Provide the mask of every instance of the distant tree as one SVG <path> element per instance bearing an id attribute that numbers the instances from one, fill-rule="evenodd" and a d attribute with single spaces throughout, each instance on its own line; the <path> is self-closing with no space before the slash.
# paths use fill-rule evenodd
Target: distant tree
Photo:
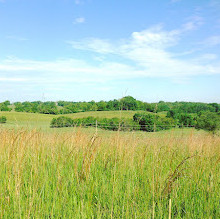
<path id="1" fill-rule="evenodd" d="M 170 118 L 177 119 L 178 115 L 178 112 L 175 110 L 170 110 L 167 112 L 167 116 L 166 117 Z"/>
<path id="2" fill-rule="evenodd" d="M 202 112 L 197 120 L 196 130 L 197 129 L 203 129 L 210 132 L 214 134 L 218 133 L 217 132 L 220 128 L 220 116 L 218 114 L 211 112 L 203 112 L 203 114 Z"/>
<path id="3" fill-rule="evenodd" d="M 215 112 L 219 112 L 220 110 L 220 104 L 214 103 L 210 103 L 209 105 L 213 107 L 215 110 Z"/>
<path id="4" fill-rule="evenodd" d="M 8 105 L 4 103 L 1 103 L 0 106 L 0 111 L 11 111 L 12 109 L 8 107 Z"/>
<path id="5" fill-rule="evenodd" d="M 144 107 L 143 110 L 151 112 L 154 112 L 155 110 L 156 104 L 144 103 Z"/>
<path id="6" fill-rule="evenodd" d="M 24 110 L 25 112 L 24 107 L 21 102 L 18 102 L 14 103 L 15 107 L 15 111 L 18 112 L 24 112 Z"/>
<path id="7" fill-rule="evenodd" d="M 97 102 L 97 110 L 99 111 L 103 111 L 107 110 L 107 103 L 104 101 L 101 101 Z"/>
<path id="8" fill-rule="evenodd" d="M 4 105 L 9 106 L 10 105 L 10 101 L 8 100 L 7 100 L 3 102 Z"/>
<path id="9" fill-rule="evenodd" d="M 125 110 L 137 110 L 138 106 L 136 99 L 131 96 L 127 96 L 125 97 L 124 97 L 120 100 L 122 109 Z"/>
<path id="10" fill-rule="evenodd" d="M 184 113 L 186 114 L 179 114 L 177 118 L 178 118 L 179 122 L 179 126 L 183 126 L 186 127 L 191 126 L 189 127 L 194 126 L 195 126 L 196 122 L 196 120 L 192 115 L 188 114 Z"/>
<path id="11" fill-rule="evenodd" d="M 163 101 L 159 101 L 158 106 L 158 112 L 167 111 L 171 110 L 170 109 L 170 108 L 167 103 Z"/>
<path id="12" fill-rule="evenodd" d="M 175 122 L 173 118 L 161 117 L 157 115 L 151 114 L 153 113 L 136 113 L 133 117 L 133 119 L 134 121 L 139 123 L 140 127 L 140 131 L 141 130 L 149 132 L 164 130 L 169 129 L 173 127 L 175 127 Z"/>
<path id="13" fill-rule="evenodd" d="M 98 107 L 95 101 L 93 100 L 89 102 L 88 103 L 88 110 L 91 111 L 97 111 L 98 109 Z"/>
<path id="14" fill-rule="evenodd" d="M 151 114 L 147 113 L 137 113 L 133 116 L 133 120 L 139 123 L 140 127 L 141 130 L 149 132 L 153 132 L 154 130 L 155 120 L 155 116 Z"/>

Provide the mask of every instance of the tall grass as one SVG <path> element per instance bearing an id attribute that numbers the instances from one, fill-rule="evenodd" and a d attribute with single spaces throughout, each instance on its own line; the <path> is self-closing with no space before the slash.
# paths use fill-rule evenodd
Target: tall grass
<path id="1" fill-rule="evenodd" d="M 0 129 L 0 218 L 220 218 L 220 196 L 220 138 L 209 135 L 192 133 L 179 136 L 172 132 L 166 135 L 150 135 L 142 136 L 132 133 L 125 135 L 117 132 L 106 135 L 100 134 L 89 134 L 80 129 L 66 133 L 46 133 L 33 130 L 12 130 Z"/>

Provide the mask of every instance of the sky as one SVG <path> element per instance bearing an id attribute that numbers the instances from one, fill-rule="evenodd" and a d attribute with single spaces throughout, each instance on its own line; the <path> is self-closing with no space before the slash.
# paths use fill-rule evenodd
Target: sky
<path id="1" fill-rule="evenodd" d="M 167 101 L 220 102 L 220 0 L 156 0 L 152 1 L 144 0 L 0 0 L 0 102 L 5 100 L 16 101 L 32 101 L 36 100 L 49 101 L 65 100 L 70 101 L 112 100 L 121 98 L 130 95 L 139 100 L 148 102 Z"/>

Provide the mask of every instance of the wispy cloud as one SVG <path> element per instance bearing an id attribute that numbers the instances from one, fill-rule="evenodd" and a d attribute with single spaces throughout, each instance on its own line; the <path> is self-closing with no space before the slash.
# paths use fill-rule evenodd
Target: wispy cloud
<path id="1" fill-rule="evenodd" d="M 183 26 L 186 31 L 196 30 L 197 29 L 202 25 L 204 24 L 204 21 L 202 17 L 197 15 L 194 15 L 187 18 L 187 24 L 186 22 Z"/>
<path id="2" fill-rule="evenodd" d="M 23 37 L 11 35 L 10 36 L 6 36 L 7 39 L 19 41 L 27 41 L 28 39 Z"/>
<path id="3" fill-rule="evenodd" d="M 208 38 L 201 42 L 199 43 L 202 44 L 204 46 L 212 47 L 215 46 L 220 45 L 220 35 L 214 35 L 216 36 L 212 36 Z"/>
<path id="4" fill-rule="evenodd" d="M 125 39 L 115 43 L 107 40 L 97 39 L 87 39 L 79 41 L 75 41 L 69 42 L 75 50 L 76 49 L 87 50 L 104 55 L 113 54 L 133 62 L 133 69 L 127 64 L 127 70 L 133 71 L 133 77 L 172 77 L 170 78 L 189 77 L 199 75 L 220 74 L 220 65 L 217 59 L 212 65 L 203 62 L 205 56 L 200 56 L 194 59 L 182 59 L 168 49 L 178 47 L 179 42 L 185 33 L 194 30 L 197 26 L 201 25 L 199 17 L 191 20 L 191 25 L 187 24 L 182 25 L 181 29 L 176 29 L 168 31 L 164 30 L 162 25 L 159 25 L 140 32 L 132 32 L 130 39 Z M 117 60 L 116 63 L 110 63 L 109 68 L 110 70 L 112 66 L 117 66 Z M 212 59 L 216 58 L 215 54 L 212 54 Z M 106 61 L 103 61 L 103 65 L 106 65 Z M 215 43 L 219 42 L 216 39 Z M 186 51 L 182 51 L 183 54 Z M 192 49 L 191 53 L 193 53 Z"/>
<path id="5" fill-rule="evenodd" d="M 76 24 L 85 23 L 85 18 L 83 17 L 79 17 L 75 19 L 73 23 Z"/>
<path id="6" fill-rule="evenodd" d="M 4 60 L 0 61 L 0 77 L 5 80 L 8 78 L 8 80 L 17 80 L 17 78 L 21 78 L 26 81 L 37 83 L 68 83 L 73 82 L 77 83 L 100 82 L 105 82 L 111 80 L 123 79 L 124 77 L 129 78 L 134 78 L 135 68 L 130 67 L 124 64 L 108 62 L 104 63 L 100 63 L 98 66 L 92 65 L 86 62 L 81 60 L 71 59 L 57 60 L 49 62 L 43 61 L 26 60 L 15 58 L 9 58 Z"/>
<path id="7" fill-rule="evenodd" d="M 81 41 L 68 41 L 66 42 L 73 46 L 72 47 L 76 49 L 87 50 L 94 51 L 100 53 L 114 53 L 115 49 L 115 46 L 111 44 L 108 40 L 106 40 L 95 38 L 88 38 Z"/>
<path id="8" fill-rule="evenodd" d="M 145 78 L 168 78 L 173 81 L 177 82 L 183 79 L 186 81 L 192 77 L 203 75 L 211 75 L 220 74 L 220 64 L 219 57 L 213 53 L 202 53 L 195 55 L 192 47 L 191 51 L 180 50 L 179 45 L 187 33 L 194 30 L 194 28 L 189 28 L 185 23 L 180 29 L 165 30 L 163 26 L 160 24 L 139 32 L 133 32 L 129 38 L 119 40 L 115 42 L 106 39 L 90 38 L 68 42 L 75 49 L 93 53 L 94 60 L 62 59 L 51 61 L 41 61 L 21 59 L 14 57 L 9 57 L 0 61 L 0 75 L 1 81 L 19 81 L 25 83 L 51 84 L 58 83 L 64 84 L 71 83 L 99 83 L 122 80 L 127 80 Z M 190 59 L 186 56 L 190 54 Z M 176 48 L 178 52 L 174 52 Z M 195 20 L 195 25 L 198 25 Z M 218 43 L 217 38 L 215 42 Z"/>

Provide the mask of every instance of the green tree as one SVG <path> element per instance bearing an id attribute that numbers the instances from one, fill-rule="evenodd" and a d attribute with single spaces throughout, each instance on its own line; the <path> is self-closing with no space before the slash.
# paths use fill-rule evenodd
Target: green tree
<path id="1" fill-rule="evenodd" d="M 139 123 L 140 127 L 141 130 L 149 132 L 153 132 L 154 130 L 155 120 L 155 116 L 151 114 L 147 113 L 149 114 L 140 113 L 137 113 L 133 116 L 133 120 Z"/>
<path id="2" fill-rule="evenodd" d="M 194 117 L 192 115 L 188 114 L 184 113 L 186 114 L 179 114 L 177 118 L 178 118 L 179 122 L 179 125 L 182 126 L 188 127 L 189 126 L 195 126 L 196 121 Z"/>
<path id="3" fill-rule="evenodd" d="M 203 114 L 202 112 L 197 120 L 196 130 L 197 129 L 202 129 L 210 132 L 214 134 L 218 133 L 217 132 L 220 128 L 220 116 L 218 114 L 211 112 L 203 112 Z"/>
<path id="4" fill-rule="evenodd" d="M 139 107 L 138 106 L 136 99 L 131 96 L 125 96 L 127 97 L 123 97 L 120 102 L 121 102 L 122 109 L 125 110 L 135 110 Z"/>
<path id="5" fill-rule="evenodd" d="M 97 110 L 100 111 L 104 111 L 108 108 L 105 107 L 107 107 L 107 103 L 104 101 L 99 101 L 97 104 Z"/>

